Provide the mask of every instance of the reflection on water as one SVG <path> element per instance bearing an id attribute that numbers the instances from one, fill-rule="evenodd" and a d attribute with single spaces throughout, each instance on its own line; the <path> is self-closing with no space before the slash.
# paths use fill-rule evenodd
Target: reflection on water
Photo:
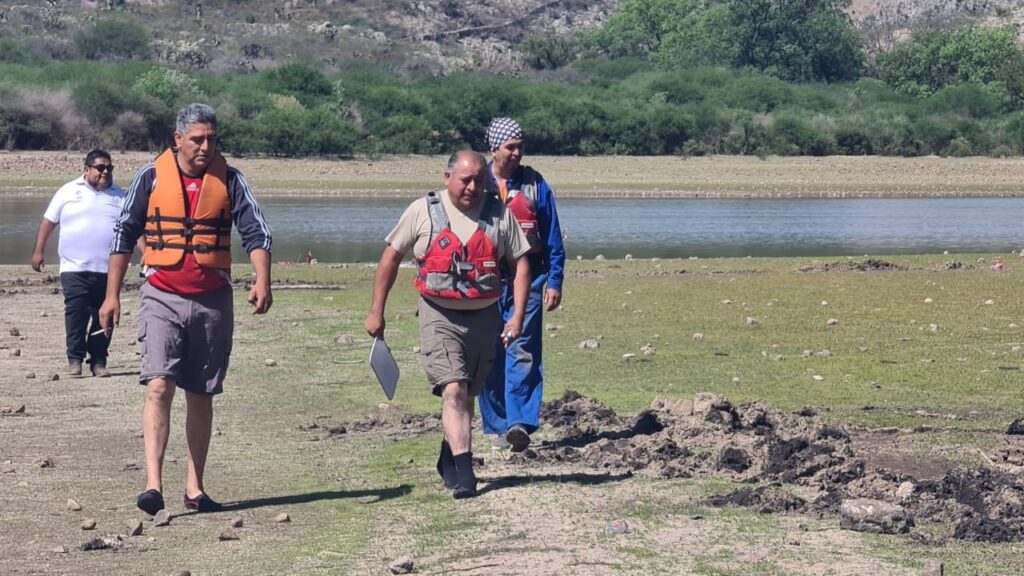
<path id="1" fill-rule="evenodd" d="M 1011 198 L 911 199 L 638 199 L 567 199 L 558 202 L 569 256 L 620 258 L 628 254 L 638 257 L 792 256 L 964 252 L 999 252 L 1017 249 L 1024 245 L 1019 222 L 1024 200 Z M 263 199 L 261 203 L 274 236 L 274 260 L 300 261 L 308 251 L 323 262 L 376 262 L 384 246 L 383 239 L 408 204 L 408 200 L 378 199 L 316 199 Z M 5 198 L 0 190 L 0 264 L 28 263 L 39 221 L 49 198 Z M 47 261 L 56 265 L 56 238 L 51 239 Z M 243 257 L 235 240 L 236 257 Z"/>

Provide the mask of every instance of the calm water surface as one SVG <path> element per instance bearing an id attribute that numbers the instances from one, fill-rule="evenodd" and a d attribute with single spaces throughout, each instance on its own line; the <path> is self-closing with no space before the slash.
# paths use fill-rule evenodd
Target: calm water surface
<path id="1" fill-rule="evenodd" d="M 633 257 L 806 256 L 960 252 L 1003 252 L 1024 247 L 1024 231 L 1021 226 L 1024 198 L 914 199 L 804 199 L 782 200 L 740 199 L 563 199 L 558 204 L 569 258 L 603 255 L 609 258 Z M 261 203 L 273 233 L 275 260 L 299 260 L 309 250 L 323 262 L 370 262 L 379 259 L 384 237 L 397 220 L 409 200 L 347 199 L 263 199 Z M 0 264 L 28 263 L 36 231 L 48 198 L 3 197 L 0 190 Z M 56 237 L 50 240 L 48 262 L 56 263 Z"/>

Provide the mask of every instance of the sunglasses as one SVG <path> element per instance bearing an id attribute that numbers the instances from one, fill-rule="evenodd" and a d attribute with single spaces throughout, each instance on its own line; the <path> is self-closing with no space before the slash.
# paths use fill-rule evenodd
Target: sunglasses
<path id="1" fill-rule="evenodd" d="M 108 172 L 112 173 L 114 170 L 114 166 L 111 164 L 100 164 L 98 165 L 92 165 L 87 167 L 94 169 L 98 172 L 103 173 Z"/>

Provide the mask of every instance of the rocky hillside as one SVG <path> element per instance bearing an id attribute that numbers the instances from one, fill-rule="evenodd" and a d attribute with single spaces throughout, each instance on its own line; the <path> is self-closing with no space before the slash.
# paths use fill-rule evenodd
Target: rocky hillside
<path id="1" fill-rule="evenodd" d="M 12 39 L 54 59 L 76 57 L 75 35 L 100 18 L 121 17 L 143 24 L 152 34 L 154 57 L 169 64 L 216 71 L 266 68 L 297 57 L 339 68 L 358 63 L 439 74 L 463 70 L 488 70 L 506 74 L 526 68 L 524 55 L 517 47 L 529 36 L 560 35 L 597 26 L 613 12 L 619 0 L 290 0 L 267 2 L 252 0 L 1 0 L 0 5 L 0 38 Z M 854 0 L 849 12 L 872 52 L 885 48 L 912 30 L 948 27 L 967 20 L 1023 24 L 1024 10 L 1018 0 Z"/>

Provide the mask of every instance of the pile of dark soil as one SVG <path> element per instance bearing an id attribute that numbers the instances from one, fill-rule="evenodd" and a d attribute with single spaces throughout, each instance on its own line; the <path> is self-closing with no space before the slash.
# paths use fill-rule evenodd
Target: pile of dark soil
<path id="1" fill-rule="evenodd" d="M 983 541 L 1024 541 L 1024 481 L 1021 476 L 986 468 L 970 470 L 950 469 L 938 480 L 919 479 L 882 468 L 868 468 L 867 459 L 855 451 L 849 432 L 821 422 L 812 409 L 788 414 L 760 401 L 735 406 L 721 396 L 700 393 L 692 400 L 656 399 L 652 409 L 631 418 L 621 417 L 602 403 L 571 391 L 542 407 L 542 423 L 557 432 L 557 437 L 512 457 L 512 462 L 584 465 L 588 468 L 675 478 L 714 475 L 738 482 L 762 485 L 708 500 L 709 505 L 736 504 L 767 512 L 799 511 L 836 513 L 843 499 L 870 498 L 904 506 L 919 521 L 933 521 L 952 527 L 954 538 Z M 788 485 L 810 488 L 818 496 L 806 500 L 783 488 Z"/>
<path id="2" fill-rule="evenodd" d="M 805 272 L 876 272 L 903 271 L 908 268 L 878 259 L 868 259 L 860 262 L 848 262 L 828 263 L 817 265 L 800 267 L 798 271 Z"/>

